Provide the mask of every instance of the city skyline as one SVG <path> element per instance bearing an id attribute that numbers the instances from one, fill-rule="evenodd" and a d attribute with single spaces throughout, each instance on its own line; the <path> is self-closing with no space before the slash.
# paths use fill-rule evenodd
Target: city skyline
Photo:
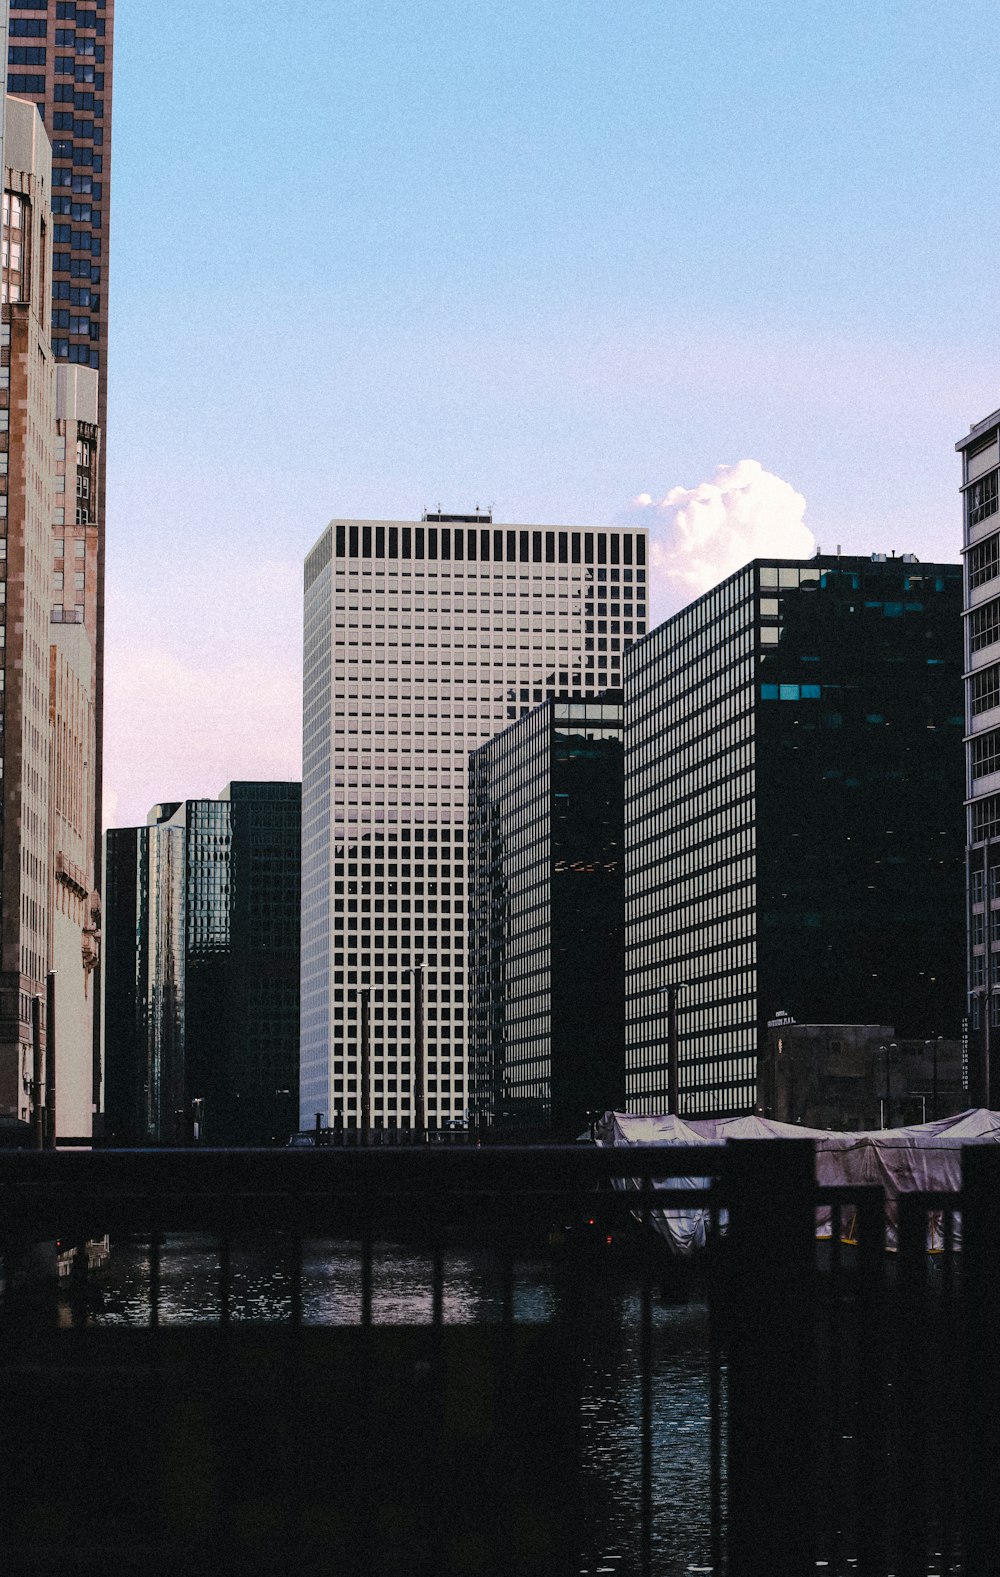
<path id="1" fill-rule="evenodd" d="M 753 460 L 806 499 L 805 522 L 824 549 L 863 553 L 896 545 L 937 561 L 955 554 L 953 478 L 941 440 L 993 406 L 994 347 L 981 331 L 997 229 L 986 171 L 964 155 L 987 135 L 984 61 L 960 61 L 945 17 L 924 3 L 904 18 L 818 14 L 787 2 L 753 25 L 731 4 L 682 15 L 642 5 L 625 21 L 591 10 L 567 30 L 552 9 L 514 5 L 500 17 L 470 7 L 458 28 L 444 4 L 420 4 L 401 14 L 305 2 L 291 21 L 175 6 L 169 31 L 135 7 L 117 17 L 115 245 L 111 353 L 108 820 L 133 821 L 172 777 L 176 793 L 216 792 L 230 776 L 297 776 L 298 583 L 300 560 L 330 516 L 401 516 L 494 503 L 497 519 L 629 524 L 632 499 L 712 484 L 718 466 Z M 259 312 L 278 287 L 297 302 L 291 315 Z M 277 225 L 289 239 L 277 276 L 267 239 Z M 974 6 L 969 27 L 989 33 L 989 12 Z M 249 91 L 259 109 L 249 126 L 242 106 Z M 676 527 L 669 508 L 656 516 L 661 533 Z"/>

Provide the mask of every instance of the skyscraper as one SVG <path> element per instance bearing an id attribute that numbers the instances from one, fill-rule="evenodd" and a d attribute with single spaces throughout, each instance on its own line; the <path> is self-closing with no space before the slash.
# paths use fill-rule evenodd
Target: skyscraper
<path id="1" fill-rule="evenodd" d="M 965 690 L 967 842 L 967 982 L 969 1013 L 977 1054 L 973 1059 L 972 1082 L 975 1097 L 981 1104 L 995 1104 L 998 1092 L 997 1054 L 1000 1049 L 1000 410 L 974 425 L 956 447 L 962 457 L 964 585 Z"/>
<path id="2" fill-rule="evenodd" d="M 94 369 L 101 374 L 98 426 L 106 426 L 107 298 L 107 259 L 109 242 L 114 0 L 10 0 L 7 91 L 37 104 L 53 146 L 53 348 L 58 359 Z M 103 477 L 99 488 L 98 515 L 103 522 Z"/>
<path id="3" fill-rule="evenodd" d="M 2 858 L 0 881 L 0 1111 L 26 1118 L 32 1105 L 32 997 L 44 999 L 49 961 L 50 864 L 49 856 L 50 682 L 49 607 L 55 439 L 55 372 L 50 349 L 50 151 L 46 134 L 33 106 L 8 96 L 4 122 L 2 322 L 0 332 L 0 506 L 3 617 Z"/>
<path id="4" fill-rule="evenodd" d="M 870 559 L 818 556 L 810 562 L 754 561 L 657 628 L 626 660 L 626 1076 L 630 1110 L 664 1110 L 668 1081 L 666 987 L 677 987 L 680 1013 L 680 1095 L 682 1116 L 752 1110 L 759 1052 L 766 1042 L 768 1021 L 784 1014 L 809 1024 L 893 1022 L 902 1037 L 958 1036 L 963 1003 L 963 901 L 961 569 L 874 554 Z"/>
<path id="5" fill-rule="evenodd" d="M 431 1127 L 464 1121 L 469 1107 L 466 1067 L 466 840 L 468 752 L 549 697 L 584 698 L 619 683 L 624 649 L 646 629 L 646 532 L 496 526 L 489 515 L 428 515 L 420 522 L 334 521 L 305 560 L 301 1122 L 311 1127 L 316 1113 L 353 1124 L 359 1119 L 360 991 L 371 992 L 372 1117 L 376 1126 L 407 1127 L 414 1121 L 411 997 L 413 968 L 423 968 L 426 1010 L 426 1114 Z"/>
<path id="6" fill-rule="evenodd" d="M 583 1129 L 588 1112 L 622 1108 L 624 1100 L 624 791 L 621 694 L 616 691 L 595 699 L 547 701 L 475 751 L 470 759 L 469 820 L 469 1070 L 475 1116 L 512 1132 L 521 1127 L 572 1141 Z"/>
<path id="7" fill-rule="evenodd" d="M 36 104 L 51 142 L 51 272 L 44 287 L 52 293 L 50 340 L 57 360 L 94 373 L 89 422 L 95 433 L 89 452 L 69 478 L 74 485 L 68 499 L 56 498 L 54 528 L 63 520 L 86 540 L 85 562 L 76 559 L 65 571 L 76 584 L 85 573 L 95 687 L 93 697 L 96 749 L 89 764 L 95 860 L 101 847 L 105 542 L 105 448 L 95 437 L 107 433 L 108 267 L 110 228 L 114 0 L 9 0 L 7 91 Z M 63 568 L 58 561 L 63 532 L 53 529 L 52 572 L 57 581 Z M 53 607 L 83 605 L 85 598 L 52 596 Z M 100 871 L 89 872 L 91 887 L 100 888 Z M 87 492 L 77 483 L 87 476 Z"/>
<path id="8" fill-rule="evenodd" d="M 110 829 L 106 836 L 107 936 L 104 1028 L 108 1131 L 124 1142 L 181 1142 L 193 1132 L 214 1145 L 265 1144 L 288 1136 L 296 1127 L 299 1029 L 300 849 L 300 784 L 283 782 L 233 782 L 217 797 L 155 806 L 144 828 Z"/>

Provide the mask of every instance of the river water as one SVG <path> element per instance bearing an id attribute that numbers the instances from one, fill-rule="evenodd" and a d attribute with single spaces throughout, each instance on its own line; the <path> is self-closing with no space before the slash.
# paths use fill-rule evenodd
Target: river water
<path id="1" fill-rule="evenodd" d="M 580 1402 L 584 1515 L 579 1532 L 580 1577 L 616 1573 L 628 1577 L 639 1569 L 640 1439 L 639 1292 L 625 1279 L 563 1283 L 547 1263 L 518 1266 L 513 1301 L 515 1322 L 548 1323 L 561 1317 L 561 1299 L 586 1298 Z M 656 1298 L 653 1311 L 653 1571 L 664 1575 L 712 1572 L 709 1515 L 709 1405 L 708 1312 L 702 1303 L 665 1304 Z M 173 1237 L 166 1241 L 161 1261 L 160 1322 L 165 1325 L 213 1324 L 219 1319 L 218 1260 L 214 1243 L 194 1237 Z M 305 1245 L 302 1285 L 303 1323 L 334 1326 L 361 1322 L 360 1260 L 356 1245 L 330 1241 Z M 432 1315 L 431 1267 L 428 1258 L 401 1247 L 377 1248 L 373 1264 L 373 1323 L 408 1325 L 429 1323 Z M 290 1287 L 279 1257 L 258 1246 L 232 1250 L 230 1318 L 235 1322 L 288 1321 Z M 143 1325 L 149 1318 L 149 1257 L 144 1246 L 115 1246 L 99 1278 L 88 1320 L 94 1325 Z M 492 1266 L 470 1254 L 451 1254 L 445 1262 L 444 1323 L 477 1325 L 501 1319 L 502 1291 Z M 73 1322 L 68 1302 L 62 1312 L 62 1323 Z"/>

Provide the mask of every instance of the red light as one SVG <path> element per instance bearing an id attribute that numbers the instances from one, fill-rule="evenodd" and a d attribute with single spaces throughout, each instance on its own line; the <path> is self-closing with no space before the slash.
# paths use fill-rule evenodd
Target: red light
<path id="1" fill-rule="evenodd" d="M 589 1218 L 587 1223 L 591 1226 L 595 1225 L 595 1218 Z"/>
<path id="2" fill-rule="evenodd" d="M 611 1246 L 613 1242 L 613 1237 L 609 1234 L 606 1238 L 606 1245 Z"/>

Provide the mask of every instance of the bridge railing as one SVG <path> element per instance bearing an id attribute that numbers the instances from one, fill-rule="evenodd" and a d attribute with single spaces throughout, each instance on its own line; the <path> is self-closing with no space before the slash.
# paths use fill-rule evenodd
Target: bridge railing
<path id="1" fill-rule="evenodd" d="M 746 1141 L 722 1147 L 610 1150 L 576 1147 L 0 1153 L 0 1242 L 5 1272 L 0 1369 L 3 1412 L 26 1444 L 0 1488 L 13 1513 L 0 1528 L 5 1570 L 66 1554 L 106 1562 L 100 1534 L 163 1570 L 209 1548 L 213 1570 L 249 1572 L 292 1557 L 299 1571 L 580 1572 L 580 1391 L 594 1311 L 616 1296 L 634 1324 L 637 1518 L 619 1571 L 671 1572 L 671 1504 L 662 1502 L 663 1458 L 677 1447 L 662 1386 L 664 1301 L 685 1294 L 705 1300 L 704 1565 L 736 1577 L 843 1570 L 874 1577 L 988 1570 L 1000 1452 L 1000 1367 L 995 1336 L 1000 1305 L 1000 1154 L 969 1149 L 961 1195 L 911 1194 L 900 1200 L 898 1253 L 884 1253 L 884 1198 L 880 1187 L 817 1189 L 809 1141 Z M 86 1241 L 142 1244 L 145 1329 L 110 1328 L 89 1294 Z M 375 1288 L 379 1244 L 404 1244 L 429 1266 L 428 1318 L 421 1329 L 381 1324 Z M 335 1332 L 316 1328 L 307 1309 L 311 1243 L 351 1244 L 358 1266 L 356 1310 Z M 210 1245 L 212 1326 L 185 1333 L 163 1302 L 164 1275 L 180 1237 Z M 647 1225 L 654 1210 L 708 1202 L 708 1250 L 686 1275 Z M 280 1267 L 281 1295 L 260 1326 L 234 1292 L 234 1257 L 250 1239 Z M 457 1251 L 486 1256 L 496 1279 L 496 1300 L 449 1319 L 448 1264 Z M 514 1293 L 520 1266 L 550 1265 L 559 1293 L 541 1326 L 520 1318 Z M 58 1305 L 30 1271 L 42 1243 L 80 1245 L 67 1298 Z M 81 1473 L 82 1453 L 118 1429 L 117 1471 Z M 926 1254 L 929 1212 L 944 1221 L 942 1252 Z M 830 1240 L 816 1244 L 818 1207 L 832 1213 Z M 134 1484 L 121 1483 L 125 1446 L 135 1454 Z M 962 1209 L 962 1254 L 951 1224 Z M 85 1416 L 66 1429 L 75 1397 Z"/>

